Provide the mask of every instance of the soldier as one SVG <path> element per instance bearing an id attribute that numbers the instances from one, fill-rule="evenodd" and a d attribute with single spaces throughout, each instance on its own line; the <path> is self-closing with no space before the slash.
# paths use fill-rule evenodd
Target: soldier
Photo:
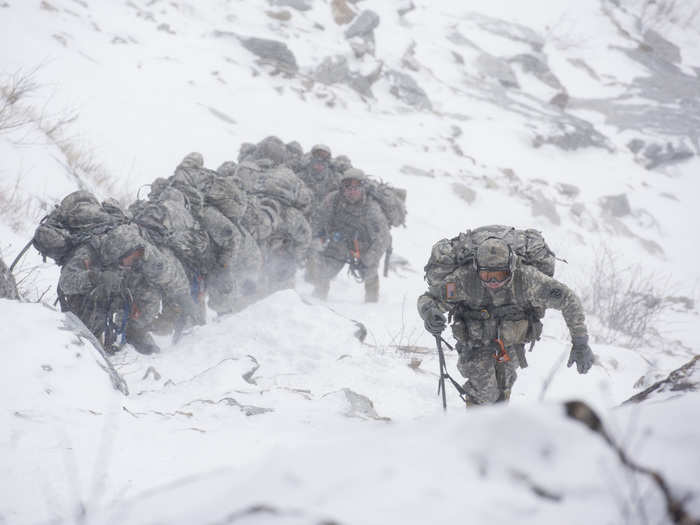
<path id="1" fill-rule="evenodd" d="M 331 164 L 331 151 L 329 147 L 321 144 L 317 144 L 311 148 L 310 156 L 304 169 L 300 171 L 299 175 L 305 184 L 312 190 L 314 197 L 311 210 L 312 222 L 315 220 L 315 211 L 326 196 L 332 192 L 338 190 L 340 182 L 341 175 L 334 170 Z"/>
<path id="2" fill-rule="evenodd" d="M 359 169 L 351 168 L 344 173 L 341 182 L 341 189 L 330 194 L 323 201 L 318 212 L 318 219 L 312 226 L 313 236 L 318 249 L 310 269 L 310 277 L 315 286 L 314 295 L 325 300 L 329 292 L 330 280 L 339 273 L 345 264 L 349 264 L 351 273 L 365 285 L 365 302 L 378 302 L 379 284 L 378 266 L 390 242 L 389 226 L 387 220 L 378 203 L 368 195 L 366 190 L 368 182 L 366 175 Z"/>
<path id="3" fill-rule="evenodd" d="M 587 373 L 595 359 L 589 346 L 585 317 L 580 300 L 567 286 L 543 273 L 535 267 L 524 263 L 503 238 L 489 237 L 478 246 L 472 263 L 459 266 L 442 282 L 432 282 L 428 292 L 418 298 L 418 310 L 428 332 L 439 338 L 446 324 L 445 312 L 449 312 L 459 354 L 458 367 L 461 374 L 469 380 L 464 385 L 468 405 L 483 405 L 508 400 L 517 375 L 516 368 L 527 366 L 525 359 L 524 342 L 538 340 L 541 327 L 539 320 L 546 308 L 553 308 L 561 311 L 569 330 L 573 344 L 568 363 L 569 368 L 575 362 L 580 375 Z"/>

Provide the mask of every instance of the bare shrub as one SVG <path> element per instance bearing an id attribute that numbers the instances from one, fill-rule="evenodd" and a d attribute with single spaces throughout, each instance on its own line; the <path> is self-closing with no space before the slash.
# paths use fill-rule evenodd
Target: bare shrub
<path id="1" fill-rule="evenodd" d="M 16 145 L 22 145 L 39 137 L 40 144 L 56 147 L 62 153 L 56 159 L 73 178 L 78 188 L 93 191 L 112 196 L 123 203 L 129 200 L 123 187 L 117 187 L 117 182 L 103 165 L 97 161 L 91 149 L 83 138 L 71 132 L 78 117 L 77 111 L 67 110 L 57 114 L 48 114 L 45 108 L 33 103 L 29 98 L 40 89 L 34 77 L 41 66 L 31 70 L 19 70 L 12 74 L 0 75 L 0 134 L 10 134 L 7 139 Z M 13 229 L 21 230 L 23 221 L 33 221 L 40 214 L 33 213 L 32 205 L 36 204 L 35 200 L 20 183 L 23 174 L 19 174 L 14 186 L 0 185 L 0 213 L 5 219 L 9 218 Z"/>
<path id="2" fill-rule="evenodd" d="M 592 273 L 581 295 L 582 301 L 586 312 L 597 317 L 602 325 L 601 330 L 593 335 L 597 342 L 633 347 L 650 342 L 658 336 L 657 324 L 661 315 L 671 308 L 665 297 L 669 290 L 669 279 L 654 272 L 645 271 L 640 265 L 622 266 L 617 256 L 611 252 L 609 248 L 602 246 L 596 252 Z"/>

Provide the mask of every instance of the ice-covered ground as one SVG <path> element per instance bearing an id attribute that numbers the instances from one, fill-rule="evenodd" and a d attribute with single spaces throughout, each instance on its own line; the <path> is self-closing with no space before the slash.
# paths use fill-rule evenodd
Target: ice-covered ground
<path id="1" fill-rule="evenodd" d="M 636 349 L 594 343 L 597 363 L 586 377 L 563 365 L 570 344 L 558 312 L 548 312 L 544 334 L 516 384 L 510 405 L 465 412 L 452 391 L 445 417 L 436 396 L 437 358 L 415 312 L 415 299 L 423 290 L 422 271 L 432 242 L 473 226 L 497 222 L 540 229 L 562 259 L 556 275 L 582 293 L 590 286 L 596 248 L 607 244 L 625 266 L 656 280 L 674 296 L 698 298 L 697 233 L 698 158 L 646 170 L 648 158 L 627 148 L 630 139 L 695 147 L 691 127 L 698 117 L 698 95 L 674 94 L 669 103 L 651 79 L 673 78 L 674 89 L 695 85 L 700 61 L 697 26 L 688 12 L 658 15 L 631 1 L 625 13 L 608 2 L 514 4 L 506 1 L 415 2 L 415 9 L 399 16 L 398 3 L 370 0 L 346 7 L 375 10 L 381 21 L 374 31 L 374 52 L 357 58 L 326 1 L 214 1 L 196 3 L 150 1 L 6 0 L 0 3 L 0 72 L 9 75 L 32 72 L 37 89 L 20 103 L 34 111 L 30 124 L 0 132 L 0 254 L 10 264 L 47 208 L 79 185 L 132 201 L 139 186 L 169 173 L 188 151 L 201 151 L 209 168 L 236 157 L 239 144 L 272 134 L 310 146 L 321 141 L 369 172 L 409 191 L 407 228 L 394 230 L 394 251 L 409 263 L 383 280 L 380 303 L 363 305 L 361 287 L 343 274 L 334 282 L 327 306 L 311 301 L 309 286 L 300 279 L 295 291 L 280 292 L 238 314 L 211 321 L 150 358 L 127 349 L 113 360 L 130 387 L 128 398 L 113 389 L 90 344 L 64 329 L 62 315 L 40 304 L 0 303 L 2 354 L 0 448 L 0 522 L 173 523 L 441 523 L 461 519 L 476 523 L 658 523 L 666 518 L 657 490 L 625 470 L 599 436 L 564 416 L 561 400 L 581 398 L 599 410 L 610 433 L 641 463 L 661 469 L 679 498 L 691 493 L 687 506 L 700 516 L 697 394 L 616 408 L 624 399 L 691 359 L 699 345 L 697 309 L 670 312 L 659 327 L 664 340 Z M 30 250 L 16 272 L 27 299 L 51 303 L 58 270 Z M 370 94 L 359 94 L 343 81 L 330 85 L 318 81 L 318 67 L 326 56 L 344 56 L 351 74 L 366 75 L 383 66 Z M 297 72 L 282 71 L 243 48 L 238 36 L 283 40 L 296 57 Z M 633 53 L 648 43 L 653 27 L 680 50 L 663 72 Z M 391 72 L 409 74 L 424 91 L 432 109 L 411 107 Z M 573 130 L 573 141 L 598 141 L 598 146 L 565 149 L 546 142 Z M 538 74 L 513 57 L 533 55 L 548 66 Z M 630 209 L 606 208 L 604 197 L 625 194 Z M 570 99 L 565 112 L 548 101 L 562 92 Z M 636 106 L 676 115 L 661 122 Z M 360 344 L 353 319 L 366 324 L 368 337 Z M 55 130 L 52 125 L 75 114 L 77 118 Z M 455 376 L 454 355 L 448 353 L 448 367 Z M 600 137 L 580 123 L 590 121 Z"/>

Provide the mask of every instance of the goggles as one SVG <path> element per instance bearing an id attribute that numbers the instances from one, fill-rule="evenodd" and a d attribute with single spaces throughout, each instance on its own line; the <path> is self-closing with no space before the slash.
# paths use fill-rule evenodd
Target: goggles
<path id="1" fill-rule="evenodd" d="M 484 282 L 494 282 L 499 283 L 507 280 L 510 276 L 510 271 L 506 269 L 489 270 L 485 269 L 480 269 L 478 272 L 480 279 Z"/>

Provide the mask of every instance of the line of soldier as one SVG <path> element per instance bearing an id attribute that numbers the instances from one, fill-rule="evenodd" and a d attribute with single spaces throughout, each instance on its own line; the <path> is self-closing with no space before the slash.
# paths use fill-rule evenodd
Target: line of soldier
<path id="1" fill-rule="evenodd" d="M 101 203 L 88 191 L 73 192 L 38 226 L 33 241 L 38 250 L 61 265 L 58 293 L 63 311 L 73 311 L 111 352 L 127 341 L 146 355 L 159 350 L 150 332 L 180 336 L 183 330 L 205 322 L 205 303 L 220 315 L 238 310 L 269 293 L 293 286 L 296 270 L 306 266 L 306 279 L 314 284 L 314 295 L 326 299 L 331 279 L 348 263 L 351 273 L 365 283 L 365 300 L 378 301 L 379 289 L 378 266 L 391 244 L 388 221 L 378 203 L 368 197 L 368 177 L 344 156 L 332 157 L 329 147 L 317 144 L 306 154 L 296 141 L 286 144 L 276 137 L 268 137 L 257 144 L 243 143 L 236 162 L 226 161 L 214 171 L 205 167 L 201 153 L 189 153 L 168 178 L 158 178 L 151 184 L 147 199 L 137 199 L 125 213 L 113 199 Z"/>

